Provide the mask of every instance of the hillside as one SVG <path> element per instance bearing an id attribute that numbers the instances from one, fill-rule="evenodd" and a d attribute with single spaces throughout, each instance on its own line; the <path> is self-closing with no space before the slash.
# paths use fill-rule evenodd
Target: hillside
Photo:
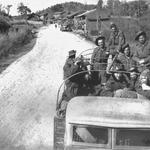
<path id="1" fill-rule="evenodd" d="M 96 7 L 96 5 L 92 5 L 84 4 L 77 2 L 64 2 L 66 3 L 57 4 L 53 6 L 47 8 L 41 11 L 38 11 L 37 14 L 43 14 L 47 13 L 52 14 L 56 12 L 64 12 L 68 14 L 74 12 L 82 10 L 88 10 L 92 9 Z"/>

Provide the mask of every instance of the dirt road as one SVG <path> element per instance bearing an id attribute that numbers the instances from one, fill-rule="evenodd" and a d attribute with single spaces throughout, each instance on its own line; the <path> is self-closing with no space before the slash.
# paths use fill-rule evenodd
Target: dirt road
<path id="1" fill-rule="evenodd" d="M 53 26 L 49 26 L 41 29 L 39 33 L 37 42 L 35 46 L 32 51 L 27 54 L 16 61 L 5 70 L 0 76 L 0 150 L 44 150 L 48 149 L 52 146 L 53 140 L 53 117 L 55 112 L 55 108 L 56 96 L 58 88 L 62 81 L 62 69 L 66 58 L 68 54 L 68 50 L 75 49 L 78 53 L 86 49 L 91 48 L 96 46 L 70 33 L 65 32 L 61 32 Z"/>

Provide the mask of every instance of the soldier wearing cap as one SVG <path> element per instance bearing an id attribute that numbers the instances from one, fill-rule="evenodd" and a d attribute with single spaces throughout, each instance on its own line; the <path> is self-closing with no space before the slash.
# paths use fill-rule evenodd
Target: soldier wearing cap
<path id="1" fill-rule="evenodd" d="M 112 74 L 111 76 L 104 87 L 104 90 L 101 91 L 100 96 L 112 96 L 112 97 L 114 96 L 114 92 L 117 90 L 127 88 L 129 85 L 128 79 L 126 75 L 123 73 L 124 69 L 122 65 L 118 64 L 117 60 L 115 63 L 116 63 L 113 68 L 112 70 Z"/>
<path id="2" fill-rule="evenodd" d="M 96 72 L 94 73 L 94 77 L 97 78 L 98 81 L 102 83 L 105 83 L 106 81 L 105 76 L 107 64 L 108 54 L 109 54 L 106 50 L 105 42 L 105 38 L 104 36 L 100 36 L 95 40 L 95 44 L 98 46 L 94 49 L 91 59 L 91 63 L 92 65 L 91 69 L 94 70 L 101 70 L 100 72 Z"/>
<path id="3" fill-rule="evenodd" d="M 64 115 L 65 113 L 65 111 L 69 100 L 74 97 L 78 95 L 79 92 L 82 85 L 82 79 L 80 78 L 84 77 L 79 74 L 80 75 L 76 75 L 74 74 L 78 73 L 82 71 L 81 65 L 80 67 L 81 61 L 81 60 L 76 58 L 76 52 L 75 50 L 71 50 L 70 52 L 69 50 L 69 55 L 67 59 L 63 68 L 64 74 L 64 80 L 67 79 L 65 82 L 66 88 L 62 96 L 62 98 L 60 102 L 60 108 L 59 112 L 63 113 Z"/>
<path id="4" fill-rule="evenodd" d="M 133 48 L 133 61 L 134 59 L 139 67 L 140 65 L 139 70 L 141 72 L 147 68 L 149 68 L 150 60 L 150 43 L 147 39 L 146 33 L 143 31 L 139 31 L 136 36 L 135 39 L 136 43 Z"/>
<path id="5" fill-rule="evenodd" d="M 126 88 L 117 90 L 116 92 L 115 90 L 114 97 L 131 98 L 138 98 L 139 94 L 138 95 L 136 91 L 138 87 L 139 77 L 139 73 L 136 67 L 131 67 L 129 70 L 129 81 L 128 79 L 129 86 Z"/>

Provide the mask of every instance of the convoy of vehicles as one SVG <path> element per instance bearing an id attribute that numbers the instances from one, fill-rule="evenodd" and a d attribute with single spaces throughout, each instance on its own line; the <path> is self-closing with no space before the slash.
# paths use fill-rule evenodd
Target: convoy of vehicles
<path id="1" fill-rule="evenodd" d="M 67 22 L 65 22 L 61 24 L 60 30 L 63 31 L 67 31 L 71 32 L 72 31 L 72 27 L 71 23 Z"/>
<path id="2" fill-rule="evenodd" d="M 71 99 L 68 104 L 65 118 L 61 118 L 58 114 L 54 118 L 54 150 L 80 150 L 84 149 L 93 150 L 99 149 L 104 150 L 108 149 L 119 150 L 125 150 L 134 149 L 132 150 L 150 149 L 150 101 L 141 99 L 121 98 L 111 97 L 89 96 L 78 96 Z M 59 96 L 60 90 L 59 88 L 57 101 L 56 112 L 57 112 L 59 105 Z M 89 54 L 85 54 L 87 51 L 90 55 L 91 49 L 83 52 L 87 60 Z M 62 88 L 62 84 L 60 88 Z"/>

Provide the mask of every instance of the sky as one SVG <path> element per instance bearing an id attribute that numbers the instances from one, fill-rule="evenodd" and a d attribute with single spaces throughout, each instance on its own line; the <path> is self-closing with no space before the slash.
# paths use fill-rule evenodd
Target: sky
<path id="1" fill-rule="evenodd" d="M 83 3 L 92 4 L 97 4 L 98 0 L 0 0 L 0 4 L 2 4 L 4 6 L 10 5 L 10 4 L 14 6 L 11 7 L 10 14 L 13 15 L 18 15 L 17 8 L 18 4 L 21 2 L 22 2 L 30 8 L 32 12 L 37 12 L 35 11 L 41 10 L 56 4 L 59 3 L 67 2 L 71 1 L 75 1 Z M 106 2 L 108 0 L 102 0 Z M 128 0 L 126 1 L 130 1 L 132 0 Z"/>

